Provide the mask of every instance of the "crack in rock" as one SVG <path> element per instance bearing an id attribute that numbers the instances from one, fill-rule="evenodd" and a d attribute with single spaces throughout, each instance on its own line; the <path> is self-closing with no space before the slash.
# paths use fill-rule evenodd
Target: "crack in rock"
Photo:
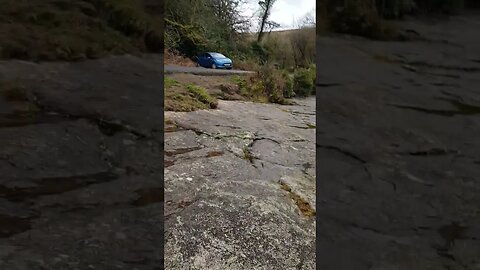
<path id="1" fill-rule="evenodd" d="M 374 178 L 373 177 L 370 171 L 366 165 L 367 163 L 366 161 L 355 154 L 349 151 L 343 149 L 339 147 L 330 145 L 326 145 L 316 144 L 317 147 L 320 148 L 331 150 L 333 150 L 343 155 L 355 160 L 361 164 L 363 166 L 362 167 L 369 178 L 370 179 Z"/>
<path id="2" fill-rule="evenodd" d="M 363 164 L 366 164 L 366 161 L 361 158 L 355 154 L 349 151 L 343 149 L 339 147 L 330 145 L 326 145 L 316 144 L 318 148 L 320 148 L 337 151 L 338 152 L 355 160 Z"/>
<path id="3" fill-rule="evenodd" d="M 421 156 L 440 156 L 452 154 L 461 154 L 459 150 L 452 150 L 437 148 L 432 148 L 430 149 L 417 151 L 407 152 L 399 152 L 398 154 L 402 155 Z"/>
<path id="4" fill-rule="evenodd" d="M 38 94 L 33 94 L 32 92 L 31 96 L 30 101 L 42 111 L 49 113 L 53 113 L 61 116 L 67 119 L 76 120 L 83 119 L 96 124 L 101 132 L 107 136 L 111 136 L 118 132 L 123 131 L 130 133 L 140 138 L 145 139 L 150 139 L 154 140 L 153 137 L 125 123 L 118 119 L 108 119 L 101 115 L 97 114 L 75 114 L 69 113 L 64 110 L 54 107 L 50 105 L 43 104 L 40 99 Z"/>

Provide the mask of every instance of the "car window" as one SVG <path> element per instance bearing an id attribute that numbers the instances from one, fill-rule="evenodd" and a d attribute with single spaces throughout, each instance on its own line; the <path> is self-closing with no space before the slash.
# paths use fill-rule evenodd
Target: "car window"
<path id="1" fill-rule="evenodd" d="M 224 54 L 216 53 L 211 53 L 212 57 L 215 58 L 226 58 L 226 56 L 222 55 Z"/>

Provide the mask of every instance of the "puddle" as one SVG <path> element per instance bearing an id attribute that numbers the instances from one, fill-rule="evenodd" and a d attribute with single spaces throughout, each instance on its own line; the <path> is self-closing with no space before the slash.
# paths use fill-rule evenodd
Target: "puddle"
<path id="1" fill-rule="evenodd" d="M 118 176 L 111 172 L 100 172 L 100 173 L 84 175 L 63 177 L 58 177 L 35 179 L 31 180 L 35 186 L 26 188 L 11 188 L 3 186 L 0 186 L 0 197 L 1 197 L 13 202 L 20 202 L 35 198 L 36 197 L 46 195 L 59 194 L 73 190 L 93 184 L 112 181 L 118 178 Z"/>
<path id="2" fill-rule="evenodd" d="M 140 189 L 135 192 L 139 195 L 139 198 L 132 203 L 135 206 L 143 206 L 151 204 L 163 202 L 164 200 L 164 189 L 162 188 L 148 188 L 144 189 Z"/>
<path id="3" fill-rule="evenodd" d="M 183 154 L 194 151 L 201 149 L 201 147 L 200 146 L 196 146 L 198 147 L 184 148 L 177 149 L 166 151 L 164 152 L 166 156 L 173 156 L 181 154 Z"/>
<path id="4" fill-rule="evenodd" d="M 23 218 L 0 214 L 0 238 L 3 238 L 27 231 L 27 230 L 31 229 L 30 218 Z"/>

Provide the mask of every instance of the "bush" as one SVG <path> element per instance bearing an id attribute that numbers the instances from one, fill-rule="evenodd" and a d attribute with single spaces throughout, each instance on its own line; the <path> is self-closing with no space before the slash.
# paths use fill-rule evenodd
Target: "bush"
<path id="1" fill-rule="evenodd" d="M 331 19 L 331 29 L 337 32 L 362 36 L 373 39 L 382 40 L 390 40 L 399 38 L 396 30 L 379 16 L 377 12 L 359 1 L 355 1 L 340 10 L 335 11 Z"/>
<path id="2" fill-rule="evenodd" d="M 287 84 L 287 78 L 284 73 L 280 71 L 269 65 L 264 65 L 266 66 L 262 66 L 261 70 L 259 71 L 260 79 L 264 87 L 264 91 L 267 97 L 269 102 L 284 104 L 285 100 L 284 94 L 286 90 L 288 93 Z"/>
<path id="3" fill-rule="evenodd" d="M 313 68 L 303 68 L 295 71 L 293 80 L 294 90 L 297 96 L 302 96 L 304 97 L 310 95 L 314 93 L 315 87 L 315 72 Z"/>
<path id="4" fill-rule="evenodd" d="M 291 75 L 286 71 L 283 71 L 282 75 L 284 80 L 285 80 L 285 84 L 283 92 L 283 96 L 286 98 L 290 98 L 295 96 L 293 81 L 293 79 Z"/>

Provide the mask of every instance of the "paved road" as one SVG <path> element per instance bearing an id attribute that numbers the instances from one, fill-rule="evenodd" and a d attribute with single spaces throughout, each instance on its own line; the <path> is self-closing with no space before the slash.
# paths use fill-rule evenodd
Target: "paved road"
<path id="1" fill-rule="evenodd" d="M 231 75 L 242 75 L 256 73 L 251 71 L 235 70 L 236 69 L 231 70 L 213 69 L 209 69 L 201 67 L 188 67 L 172 65 L 165 65 L 164 68 L 164 72 L 165 74 L 174 73 L 186 73 L 198 75 L 212 76 Z"/>

